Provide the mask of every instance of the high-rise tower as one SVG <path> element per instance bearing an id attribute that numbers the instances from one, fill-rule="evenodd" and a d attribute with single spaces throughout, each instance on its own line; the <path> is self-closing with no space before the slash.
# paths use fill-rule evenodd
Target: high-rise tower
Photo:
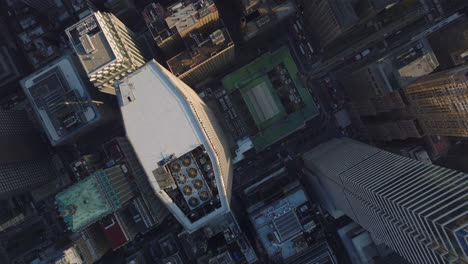
<path id="1" fill-rule="evenodd" d="M 128 28 L 117 18 L 113 14 L 96 11 L 78 22 L 78 23 L 65 30 L 91 82 L 102 92 L 111 94 L 115 94 L 114 82 L 124 77 L 131 72 L 145 63 L 144 57 L 137 44 L 134 33 Z"/>
<path id="2" fill-rule="evenodd" d="M 182 81 L 153 60 L 147 63 L 141 68 L 119 82 L 117 94 L 128 139 L 132 145 L 154 191 L 188 232 L 192 232 L 214 221 L 229 211 L 229 206 L 232 178 L 232 166 L 227 142 L 224 138 L 223 133 L 212 112 L 196 93 Z"/>
<path id="3" fill-rule="evenodd" d="M 337 208 L 370 232 L 375 239 L 382 241 L 412 263 L 467 263 L 468 213 L 467 199 L 468 195 L 468 175 L 463 173 L 393 154 L 353 140 L 344 139 L 334 139 L 315 148 L 304 155 L 306 173 L 326 208 L 331 214 L 336 216 Z"/>
<path id="4" fill-rule="evenodd" d="M 55 177 L 47 147 L 37 133 L 28 119 L 26 113 L 22 111 L 12 111 L 0 111 L 0 150 L 0 181 L 0 197 L 13 195 L 27 191 L 46 183 Z"/>
<path id="5" fill-rule="evenodd" d="M 425 76 L 415 82 L 404 88 L 405 93 L 411 107 L 412 114 L 419 119 L 425 133 L 431 135 L 459 136 L 468 137 L 468 94 L 468 65 L 459 67 Z"/>

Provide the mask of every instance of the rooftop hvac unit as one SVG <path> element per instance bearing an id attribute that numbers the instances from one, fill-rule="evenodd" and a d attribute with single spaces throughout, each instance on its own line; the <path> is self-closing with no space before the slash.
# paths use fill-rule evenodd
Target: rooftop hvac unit
<path id="1" fill-rule="evenodd" d="M 97 27 L 97 23 L 94 17 L 91 17 L 85 21 L 88 31 L 90 31 Z"/>
<path id="2" fill-rule="evenodd" d="M 225 40 L 225 38 L 224 34 L 222 30 L 219 29 L 210 34 L 210 39 L 212 40 L 213 44 L 218 45 L 222 44 Z"/>
<path id="3" fill-rule="evenodd" d="M 78 25 L 77 25 L 76 29 L 78 32 L 80 36 L 86 34 L 88 31 L 85 23 L 83 23 L 85 22 L 81 23 Z"/>

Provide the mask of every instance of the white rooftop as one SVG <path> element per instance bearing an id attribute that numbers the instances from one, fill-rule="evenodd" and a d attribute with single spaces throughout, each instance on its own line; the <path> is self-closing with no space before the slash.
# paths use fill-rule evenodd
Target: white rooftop
<path id="1" fill-rule="evenodd" d="M 200 228 L 209 220 L 222 214 L 226 210 L 217 210 L 192 223 L 179 208 L 159 186 L 152 172 L 159 167 L 158 162 L 172 155 L 179 157 L 191 151 L 200 145 L 204 146 L 215 168 L 215 175 L 220 193 L 222 193 L 221 181 L 214 154 L 191 108 L 177 86 L 181 81 L 153 60 L 149 62 L 119 82 L 117 90 L 117 96 L 121 109 L 122 116 L 128 138 L 132 145 L 143 167 L 156 194 L 165 202 L 169 209 L 188 231 Z M 227 207 L 225 197 L 221 197 L 222 209 Z"/>

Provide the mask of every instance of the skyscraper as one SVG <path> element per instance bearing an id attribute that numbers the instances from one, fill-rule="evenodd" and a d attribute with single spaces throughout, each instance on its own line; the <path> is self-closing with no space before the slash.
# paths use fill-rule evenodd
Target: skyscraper
<path id="1" fill-rule="evenodd" d="M 468 66 L 463 66 L 436 73 L 423 77 L 415 82 L 404 88 L 405 93 L 411 108 L 411 112 L 420 122 L 425 133 L 429 135 L 459 136 L 464 137 L 468 137 L 468 95 L 466 94 L 468 90 Z"/>
<path id="2" fill-rule="evenodd" d="M 125 168 L 129 177 L 135 182 L 141 197 L 137 197 L 133 202 L 141 216 L 144 223 L 149 228 L 159 225 L 169 214 L 168 211 L 162 202 L 156 195 L 150 184 L 145 172 L 141 164 L 138 159 L 134 150 L 128 139 L 122 137 L 118 137 L 112 139 L 112 140 L 103 144 L 103 148 L 106 155 L 106 164 L 114 164 L 119 165 Z"/>
<path id="3" fill-rule="evenodd" d="M 128 28 L 117 18 L 113 14 L 96 11 L 81 20 L 76 24 L 65 30 L 91 82 L 102 92 L 111 94 L 115 94 L 114 82 L 122 78 L 145 63 L 144 57 L 137 44 L 134 33 Z"/>
<path id="4" fill-rule="evenodd" d="M 359 19 L 355 11 L 352 6 L 351 2 L 347 1 L 346 2 L 334 0 L 305 0 L 300 2 L 302 2 L 305 22 L 312 34 L 319 42 L 321 47 L 325 47 L 344 34 L 357 23 Z"/>
<path id="5" fill-rule="evenodd" d="M 203 227 L 228 213 L 232 179 L 232 167 L 228 145 L 213 113 L 195 92 L 188 86 L 175 76 L 153 60 L 118 83 L 117 96 L 120 106 L 127 137 L 132 145 L 153 190 L 187 231 L 191 232 Z"/>
<path id="6" fill-rule="evenodd" d="M 50 156 L 47 150 L 47 147 L 37 133 L 28 119 L 26 113 L 22 111 L 0 111 L 0 150 L 0 181 L 0 197 L 5 197 L 27 191 L 46 183 L 55 177 L 52 167 Z"/>
<path id="7" fill-rule="evenodd" d="M 341 211 L 371 233 L 374 238 L 385 243 L 412 263 L 467 263 L 468 213 L 467 201 L 468 195 L 468 175 L 456 171 L 396 155 L 350 139 L 342 138 L 329 141 L 304 154 L 305 170 L 324 206 L 336 218 Z"/>

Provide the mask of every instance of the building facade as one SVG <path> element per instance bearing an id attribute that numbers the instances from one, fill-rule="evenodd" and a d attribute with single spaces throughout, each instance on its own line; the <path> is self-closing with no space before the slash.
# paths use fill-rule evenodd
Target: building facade
<path id="1" fill-rule="evenodd" d="M 217 73 L 224 68 L 234 62 L 235 56 L 235 47 L 226 28 L 222 27 L 203 35 L 200 31 L 193 31 L 189 37 L 183 38 L 188 48 L 184 51 L 173 57 L 167 61 L 168 66 L 172 73 L 178 77 L 187 84 L 193 87 L 203 81 L 210 77 L 210 75 Z"/>
<path id="2" fill-rule="evenodd" d="M 420 77 L 425 76 L 431 73 L 437 68 L 439 64 L 435 55 L 429 43 L 426 38 L 420 38 L 405 45 L 393 51 L 388 55 L 377 60 L 372 63 L 360 68 L 346 76 L 341 81 L 353 102 L 360 102 L 369 99 L 377 100 L 380 98 L 384 98 L 392 93 L 398 93 L 399 89 L 406 86 Z M 375 105 L 381 105 L 380 101 Z"/>
<path id="3" fill-rule="evenodd" d="M 186 37 L 188 33 L 194 30 L 209 31 L 215 30 L 219 20 L 219 12 L 213 0 L 193 2 L 194 1 L 179 1 L 172 5 L 165 7 L 158 3 L 153 3 L 145 7 L 143 12 L 143 16 L 150 31 L 157 45 L 165 54 L 169 58 L 182 51 L 184 47 L 182 38 Z"/>
<path id="4" fill-rule="evenodd" d="M 404 91 L 410 104 L 412 114 L 419 120 L 426 134 L 431 135 L 458 136 L 463 137 L 468 137 L 468 105 L 467 101 L 468 81 L 467 77 L 468 71 L 468 66 L 462 66 L 452 69 L 432 74 L 424 77 L 404 88 Z"/>
<path id="5" fill-rule="evenodd" d="M 323 0 L 302 0 L 304 14 L 303 15 L 304 21 L 312 35 L 319 41 L 321 47 L 325 47 L 344 34 L 357 23 L 359 19 L 355 11 L 352 6 L 351 1 Z"/>
<path id="6" fill-rule="evenodd" d="M 48 182 L 55 178 L 55 174 L 51 162 L 51 157 L 48 152 L 47 147 L 33 127 L 25 112 L 24 111 L 9 111 L 0 111 L 0 147 L 4 150 L 0 154 L 0 196 L 9 196 L 28 191 L 32 189 Z"/>
<path id="7" fill-rule="evenodd" d="M 397 155 L 347 138 L 332 140 L 319 146 L 304 154 L 305 172 L 312 185 L 328 211 L 335 217 L 345 214 L 371 233 L 373 238 L 383 242 L 412 263 L 466 263 L 468 252 L 466 245 L 468 231 L 467 208 L 466 201 L 468 190 L 468 175 L 463 173 Z"/>
<path id="8" fill-rule="evenodd" d="M 140 50 L 137 43 L 135 34 L 118 19 L 113 14 L 96 11 L 81 20 L 76 24 L 66 29 L 66 33 L 88 76 L 91 82 L 102 92 L 111 94 L 115 94 L 114 82 L 121 79 L 145 63 L 144 56 Z"/>
<path id="9" fill-rule="evenodd" d="M 140 214 L 145 225 L 149 228 L 159 225 L 169 214 L 169 212 L 161 201 L 156 195 L 150 184 L 142 166 L 136 155 L 135 151 L 127 138 L 121 137 L 117 137 L 104 144 L 103 147 L 106 157 L 105 161 L 109 164 L 116 164 L 120 165 L 126 169 L 129 176 L 127 177 L 133 179 L 136 183 L 139 193 L 141 197 L 137 197 L 132 203 Z"/>
<path id="10" fill-rule="evenodd" d="M 13 51 L 12 47 L 14 43 L 13 39 L 6 25 L 7 24 L 4 18 L 0 18 L 0 33 L 4 36 L 0 42 L 0 88 L 8 88 L 8 85 L 19 78 L 21 75 L 21 68 L 17 66 L 19 59 L 15 58 L 17 56 Z"/>
<path id="11" fill-rule="evenodd" d="M 156 62 L 151 60 L 144 66 L 120 82 L 117 95 L 127 136 L 142 166 L 151 186 L 156 194 L 163 202 L 187 231 L 191 232 L 203 227 L 228 212 L 232 181 L 232 167 L 229 148 L 223 133 L 213 113 L 197 94 L 183 82 Z"/>

